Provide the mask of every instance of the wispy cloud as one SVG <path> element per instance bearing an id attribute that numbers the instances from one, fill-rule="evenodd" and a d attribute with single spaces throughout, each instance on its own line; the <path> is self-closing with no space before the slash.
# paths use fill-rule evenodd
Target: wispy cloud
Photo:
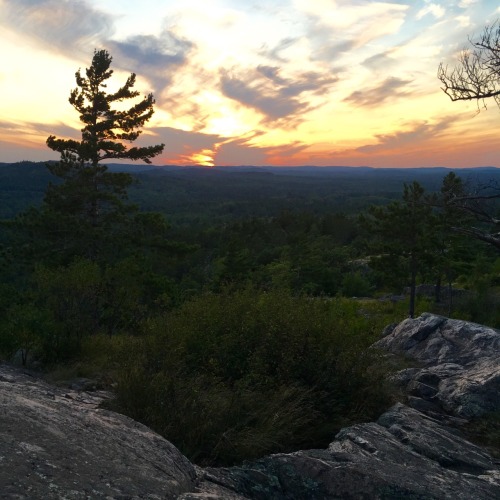
<path id="1" fill-rule="evenodd" d="M 59 155 L 45 146 L 45 141 L 48 136 L 53 134 L 59 137 L 67 137 L 78 138 L 78 132 L 74 129 L 62 123 L 57 123 L 49 125 L 44 123 L 32 122 L 18 122 L 6 120 L 0 120 L 0 135 L 3 140 L 0 141 L 1 161 L 15 161 L 19 160 L 15 153 L 26 148 L 35 152 L 37 161 L 56 159 Z M 29 158 L 33 155 L 28 154 L 25 158 Z"/>
<path id="2" fill-rule="evenodd" d="M 19 122 L 4 120 L 0 120 L 0 130 L 2 135 L 14 137 L 27 133 L 44 137 L 48 137 L 50 135 L 56 135 L 62 137 L 67 137 L 77 138 L 80 133 L 73 128 L 63 123 L 55 123 L 49 124 L 38 122 Z"/>
<path id="3" fill-rule="evenodd" d="M 253 108 L 261 113 L 271 120 L 275 120 L 299 113 L 307 108 L 307 103 L 302 103 L 294 97 L 287 97 L 278 89 L 266 87 L 262 80 L 256 82 L 254 78 L 241 78 L 233 76 L 224 71 L 221 76 L 221 90 L 224 95 L 236 101 L 245 106 Z"/>
<path id="4" fill-rule="evenodd" d="M 407 89 L 409 84 L 411 84 L 411 80 L 406 80 L 395 77 L 389 77 L 378 85 L 369 89 L 353 91 L 344 101 L 360 106 L 372 107 L 373 106 L 378 106 L 389 100 L 394 101 L 399 98 L 409 96 L 412 92 Z"/>
<path id="5" fill-rule="evenodd" d="M 0 23 L 10 27 L 14 27 L 16 31 L 66 55 L 88 58 L 94 48 L 107 48 L 121 68 L 133 71 L 146 76 L 156 92 L 160 93 L 162 89 L 170 84 L 175 69 L 186 63 L 188 55 L 194 47 L 193 43 L 176 34 L 174 30 L 166 28 L 157 36 L 140 34 L 131 36 L 123 40 L 113 40 L 115 19 L 111 14 L 101 11 L 86 0 L 2 0 L 2 7 L 0 13 Z"/>
<path id="6" fill-rule="evenodd" d="M 427 140 L 436 138 L 440 134 L 452 126 L 456 118 L 450 117 L 446 117 L 434 123 L 425 121 L 409 124 L 409 130 L 398 131 L 391 134 L 377 134 L 378 144 L 367 145 L 356 148 L 356 152 L 367 153 L 372 153 L 388 151 L 402 148 L 411 144 L 415 147 L 420 143 Z"/>
<path id="7" fill-rule="evenodd" d="M 321 0 L 313 2 L 306 0 L 294 0 L 296 7 L 306 13 L 308 21 L 307 36 L 311 44 L 313 58 L 331 62 L 339 59 L 342 54 L 361 47 L 382 37 L 396 33 L 404 23 L 409 6 L 395 3 L 360 0 L 354 2 L 342 0 L 335 2 Z"/>
<path id="8" fill-rule="evenodd" d="M 98 46 L 113 33 L 113 20 L 110 15 L 95 8 L 88 1 L 79 0 L 3 0 L 0 15 L 0 23 L 13 28 L 27 37 L 35 38 L 38 43 L 43 43 L 63 53 L 74 55 L 75 51 L 88 53 L 91 49 Z"/>
<path id="9" fill-rule="evenodd" d="M 171 30 L 165 29 L 159 36 L 147 35 L 138 35 L 130 37 L 123 41 L 108 41 L 107 45 L 112 53 L 116 53 L 120 58 L 122 66 L 128 65 L 140 74 L 147 75 L 148 79 L 154 88 L 155 92 L 159 93 L 172 82 L 173 70 L 182 66 L 187 62 L 188 55 L 194 47 L 193 43 L 177 35 Z"/>
<path id="10" fill-rule="evenodd" d="M 394 52 L 394 48 L 392 46 L 391 48 L 375 54 L 365 59 L 361 64 L 369 69 L 373 70 L 377 70 L 381 68 L 388 69 L 397 62 L 392 56 Z"/>
<path id="11" fill-rule="evenodd" d="M 459 7 L 463 8 L 467 8 L 479 2 L 477 1 L 479 0 L 461 0 L 459 3 Z M 500 12 L 500 7 L 499 10 Z"/>
<path id="12" fill-rule="evenodd" d="M 283 63 L 288 62 L 288 58 L 282 53 L 293 46 L 300 39 L 296 37 L 288 37 L 281 40 L 274 46 L 270 48 L 266 45 L 259 51 L 259 55 L 268 58 L 277 62 Z"/>
<path id="13" fill-rule="evenodd" d="M 445 15 L 446 11 L 443 6 L 435 3 L 429 3 L 423 8 L 418 12 L 416 17 L 417 19 L 421 19 L 425 16 L 429 14 L 433 15 L 437 19 L 441 18 Z"/>
<path id="14" fill-rule="evenodd" d="M 304 94 L 322 95 L 338 80 L 335 76 L 313 72 L 305 72 L 294 76 L 294 78 L 281 76 L 280 68 L 271 66 L 259 66 L 255 69 L 245 72 L 237 73 L 221 70 L 220 88 L 222 93 L 227 97 L 256 110 L 265 116 L 267 120 L 273 121 L 285 118 L 290 119 L 310 108 L 309 100 L 302 98 Z"/>

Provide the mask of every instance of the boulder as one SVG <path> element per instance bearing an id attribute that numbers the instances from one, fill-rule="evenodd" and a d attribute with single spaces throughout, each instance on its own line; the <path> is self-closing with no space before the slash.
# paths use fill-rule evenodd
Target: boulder
<path id="1" fill-rule="evenodd" d="M 417 318 L 404 320 L 386 336 L 374 344 L 374 347 L 396 354 L 407 356 L 419 364 L 418 368 L 406 369 L 394 376 L 394 380 L 398 381 L 414 399 L 410 403 L 421 405 L 415 398 L 435 404 L 434 408 L 442 410 L 457 417 L 469 418 L 500 410 L 500 332 L 494 329 L 473 323 L 426 313 Z"/>

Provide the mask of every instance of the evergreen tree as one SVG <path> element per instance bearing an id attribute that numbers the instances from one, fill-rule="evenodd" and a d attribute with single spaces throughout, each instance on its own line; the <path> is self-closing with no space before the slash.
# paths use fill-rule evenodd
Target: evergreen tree
<path id="1" fill-rule="evenodd" d="M 111 67 L 112 58 L 106 50 L 95 50 L 91 65 L 82 76 L 80 69 L 76 74 L 77 88 L 71 91 L 69 102 L 78 112 L 83 126 L 81 140 L 61 139 L 51 135 L 47 140 L 48 147 L 61 154 L 60 162 L 48 164 L 48 170 L 60 180 L 49 185 L 40 214 L 44 232 L 50 241 L 49 250 L 57 243 L 57 253 L 66 255 L 71 258 L 77 255 L 95 260 L 101 257 L 107 242 L 113 240 L 113 247 L 119 248 L 120 233 L 123 239 L 124 227 L 130 226 L 130 215 L 136 212 L 135 207 L 125 204 L 127 189 L 133 181 L 129 174 L 109 172 L 106 166 L 100 163 L 105 160 L 116 159 L 142 160 L 151 164 L 151 159 L 163 151 L 164 144 L 141 147 L 128 147 L 123 141 L 133 143 L 139 136 L 144 125 L 153 115 L 154 97 L 149 94 L 125 109 L 116 109 L 116 104 L 138 97 L 140 93 L 134 89 L 136 75 L 132 73 L 116 92 L 107 93 L 107 83 L 113 74 Z"/>
<path id="2" fill-rule="evenodd" d="M 77 88 L 71 92 L 69 102 L 79 113 L 83 126 L 80 140 L 49 137 L 46 145 L 61 154 L 60 161 L 46 165 L 56 180 L 48 186 L 42 205 L 38 208 L 31 208 L 15 218 L 2 224 L 7 230 L 5 254 L 10 273 L 4 274 L 18 291 L 17 295 L 2 312 L 15 323 L 20 311 L 26 311 L 27 317 L 40 318 L 49 326 L 41 330 L 32 328 L 35 320 L 26 322 L 19 326 L 25 337 L 14 335 L 11 348 L 36 349 L 43 360 L 57 361 L 65 359 L 78 352 L 83 336 L 98 332 L 134 331 L 149 306 L 160 302 L 159 297 L 166 294 L 169 283 L 155 272 L 154 263 L 164 261 L 169 244 L 165 236 L 167 223 L 161 214 L 141 213 L 135 205 L 127 203 L 127 189 L 133 181 L 129 174 L 110 172 L 101 162 L 111 159 L 143 160 L 148 163 L 163 150 L 164 145 L 133 147 L 127 146 L 139 137 L 142 126 L 152 117 L 154 100 L 151 94 L 138 101 L 139 92 L 134 90 L 135 74 L 130 75 L 123 86 L 115 92 L 107 92 L 107 84 L 113 73 L 110 67 L 112 59 L 105 50 L 95 50 L 91 65 L 83 74 L 76 72 Z M 134 98 L 135 103 L 128 107 L 120 104 Z"/>
<path id="3" fill-rule="evenodd" d="M 110 68 L 112 58 L 106 50 L 95 50 L 91 67 L 86 69 L 86 78 L 82 76 L 80 70 L 76 74 L 77 88 L 71 91 L 69 102 L 80 114 L 80 119 L 84 124 L 81 141 L 60 139 L 51 135 L 47 140 L 48 147 L 61 153 L 63 160 L 67 161 L 74 160 L 77 166 L 96 167 L 102 160 L 119 159 L 142 160 L 151 164 L 151 159 L 163 151 L 164 145 L 127 148 L 121 141 L 133 142 L 140 136 L 141 129 L 154 113 L 153 106 L 155 102 L 152 94 L 149 94 L 126 110 L 112 109 L 111 104 L 140 96 L 139 92 L 133 89 L 137 77 L 133 72 L 127 79 L 126 83 L 114 93 L 106 93 L 107 81 L 114 73 Z M 61 171 L 55 175 L 62 175 Z"/>
<path id="4" fill-rule="evenodd" d="M 402 200 L 381 207 L 375 206 L 370 209 L 368 214 L 361 219 L 371 236 L 369 246 L 372 253 L 376 252 L 377 256 L 372 259 L 372 263 L 392 275 L 399 273 L 410 288 L 409 316 L 413 318 L 415 310 L 416 282 L 418 273 L 428 266 L 434 251 L 434 226 L 435 219 L 430 205 L 426 200 L 424 188 L 416 181 L 409 185 L 405 184 Z"/>

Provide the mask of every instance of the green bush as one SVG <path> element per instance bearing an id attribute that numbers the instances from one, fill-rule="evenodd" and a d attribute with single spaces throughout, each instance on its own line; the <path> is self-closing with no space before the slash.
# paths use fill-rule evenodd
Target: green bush
<path id="1" fill-rule="evenodd" d="M 302 447 L 325 446 L 343 425 L 376 417 L 389 402 L 383 381 L 384 372 L 377 353 L 366 348 L 374 341 L 374 319 L 358 314 L 357 304 L 343 299 L 325 300 L 291 296 L 287 291 L 265 293 L 247 289 L 238 292 L 204 295 L 184 304 L 180 309 L 149 321 L 145 326 L 144 338 L 136 337 L 113 347 L 113 354 L 120 364 L 118 384 L 118 405 L 122 411 L 152 427 L 174 443 L 192 460 L 200 464 L 230 464 L 273 452 L 288 451 Z"/>
<path id="2" fill-rule="evenodd" d="M 14 303 L 7 310 L 0 327 L 0 351 L 9 359 L 15 358 L 16 352 L 19 356 L 19 360 L 25 367 L 33 357 L 39 357 L 41 353 L 53 327 L 48 316 L 44 310 L 38 308 L 32 304 L 22 303 Z"/>

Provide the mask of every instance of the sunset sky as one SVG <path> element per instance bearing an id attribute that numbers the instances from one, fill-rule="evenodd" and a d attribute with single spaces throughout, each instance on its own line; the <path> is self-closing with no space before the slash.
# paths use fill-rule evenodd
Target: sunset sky
<path id="1" fill-rule="evenodd" d="M 480 35 L 484 27 L 500 18 L 499 0 L 401 0 L 397 1 L 287 0 L 0 0 L 0 162 L 58 159 L 44 144 L 48 135 L 79 138 L 79 117 L 68 102 L 70 90 L 75 87 L 75 71 L 89 67 L 95 47 L 107 49 L 113 57 L 113 83 L 122 84 L 130 71 L 138 74 L 138 88 L 142 93 L 154 92 L 157 111 L 141 137 L 140 145 L 166 143 L 165 151 L 154 164 L 253 165 L 364 165 L 378 167 L 446 166 L 451 167 L 500 166 L 500 111 L 493 101 L 480 113 L 476 102 L 452 102 L 441 90 L 436 74 L 440 61 L 454 66 L 458 52 L 468 46 L 468 38 Z"/>

